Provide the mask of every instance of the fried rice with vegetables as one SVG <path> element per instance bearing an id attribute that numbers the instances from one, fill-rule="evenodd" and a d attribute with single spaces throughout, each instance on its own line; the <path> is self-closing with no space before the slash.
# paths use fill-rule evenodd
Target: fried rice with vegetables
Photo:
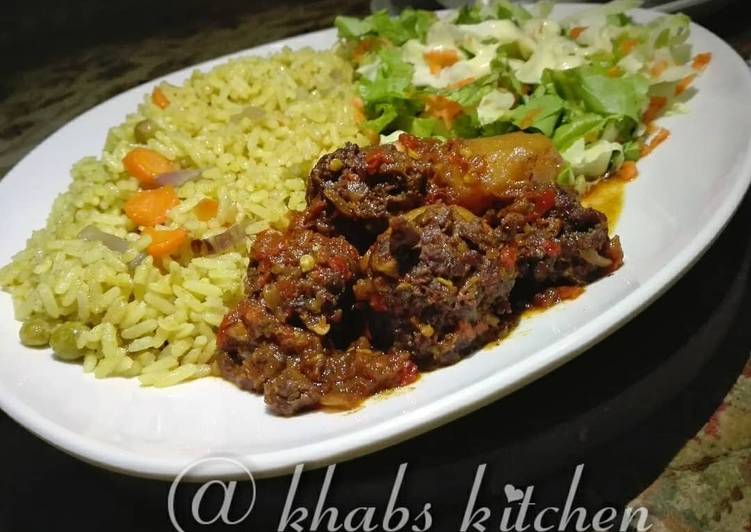
<path id="1" fill-rule="evenodd" d="M 181 87 L 159 84 L 131 116 L 109 132 L 101 157 L 88 157 L 73 165 L 71 187 L 55 201 L 46 227 L 33 233 L 24 250 L 0 271 L 0 287 L 12 294 L 22 344 L 35 347 L 50 346 L 59 359 L 82 362 L 84 370 L 98 377 L 137 376 L 144 385 L 166 386 L 213 373 L 216 328 L 230 305 L 240 298 L 250 237 L 267 228 L 285 226 L 287 212 L 305 209 L 305 177 L 318 157 L 348 141 L 368 143 L 355 122 L 353 108 L 339 104 L 354 97 L 351 65 L 332 52 L 283 51 L 273 57 L 233 60 L 206 73 L 195 72 Z"/>

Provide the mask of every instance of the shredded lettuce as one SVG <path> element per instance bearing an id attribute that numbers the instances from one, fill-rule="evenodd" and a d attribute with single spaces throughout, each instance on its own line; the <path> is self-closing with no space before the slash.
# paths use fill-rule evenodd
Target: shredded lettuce
<path id="1" fill-rule="evenodd" d="M 480 125 L 484 126 L 497 121 L 507 116 L 509 111 L 513 106 L 515 102 L 515 98 L 513 94 L 503 89 L 491 89 L 482 98 L 477 107 L 477 117 Z"/>
<path id="2" fill-rule="evenodd" d="M 529 102 L 515 108 L 511 113 L 511 118 L 514 125 L 523 130 L 536 130 L 548 136 L 552 136 L 563 108 L 564 103 L 562 99 L 555 95 L 545 95 L 531 98 Z"/>
<path id="3" fill-rule="evenodd" d="M 519 4 L 506 0 L 497 0 L 486 3 L 478 3 L 472 6 L 463 6 L 458 12 L 456 17 L 453 22 L 456 24 L 477 24 L 490 19 L 503 20 L 511 20 L 516 23 L 521 24 L 532 18 L 532 14 Z M 543 6 L 544 9 L 549 6 Z"/>
<path id="4" fill-rule="evenodd" d="M 378 67 L 372 79 L 362 78 L 359 85 L 359 94 L 366 104 L 384 103 L 396 99 L 405 99 L 411 84 L 413 67 L 402 60 L 401 52 L 395 48 L 385 48 L 378 51 Z"/>
<path id="5" fill-rule="evenodd" d="M 562 157 L 569 163 L 575 175 L 582 175 L 588 178 L 598 178 L 606 173 L 614 154 L 623 154 L 623 147 L 620 143 L 611 142 L 601 139 L 587 146 L 585 142 L 584 138 L 579 138 L 567 149 L 561 153 Z"/>
<path id="6" fill-rule="evenodd" d="M 620 115 L 632 118 L 635 122 L 639 121 L 643 109 L 647 106 L 649 85 L 649 81 L 640 74 L 626 75 L 616 78 L 611 77 L 601 69 L 589 66 L 583 66 L 568 70 L 552 72 L 552 79 L 560 96 L 588 111 L 604 115 Z"/>
<path id="7" fill-rule="evenodd" d="M 390 139 L 394 133 L 404 131 L 418 136 L 443 138 L 487 136 L 518 130 L 539 132 L 550 137 L 567 162 L 557 181 L 577 189 L 586 188 L 586 183 L 618 168 L 624 161 L 639 159 L 647 129 L 645 114 L 649 109 L 653 120 L 655 98 L 666 104 L 658 108 L 659 116 L 678 112 L 694 92 L 683 83 L 698 74 L 691 64 L 690 23 L 685 15 L 663 15 L 644 25 L 633 22 L 628 12 L 642 3 L 638 0 L 617 0 L 585 10 L 557 22 L 548 18 L 552 2 L 544 0 L 529 10 L 509 0 L 480 0 L 474 5 L 461 7 L 454 17 L 439 18 L 432 12 L 409 9 L 392 18 L 384 10 L 364 18 L 338 17 L 336 23 L 341 43 L 340 52 L 354 63 L 358 94 L 364 105 L 365 127 Z"/>
<path id="8" fill-rule="evenodd" d="M 363 19 L 344 16 L 340 16 L 335 19 L 335 24 L 340 38 L 347 39 L 358 38 L 367 35 L 374 35 L 388 39 L 396 45 L 400 45 L 411 39 L 423 40 L 431 24 L 436 20 L 436 16 L 432 12 L 410 9 L 406 9 L 396 17 L 391 17 L 386 10 L 379 11 Z"/>
<path id="9" fill-rule="evenodd" d="M 599 114 L 589 113 L 581 115 L 569 122 L 564 124 L 557 128 L 553 136 L 553 141 L 556 147 L 560 151 L 566 150 L 569 147 L 576 141 L 580 139 L 586 139 L 599 138 L 600 133 L 608 120 Z"/>

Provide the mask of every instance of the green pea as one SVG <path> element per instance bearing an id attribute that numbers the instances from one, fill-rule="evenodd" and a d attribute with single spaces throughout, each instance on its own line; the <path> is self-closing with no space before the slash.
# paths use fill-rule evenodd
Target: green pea
<path id="1" fill-rule="evenodd" d="M 19 338 L 22 344 L 29 347 L 40 347 L 48 345 L 50 340 L 51 326 L 47 321 L 39 318 L 32 318 L 22 324 L 19 333 Z"/>
<path id="2" fill-rule="evenodd" d="M 134 136 L 136 141 L 141 144 L 145 144 L 149 140 L 154 137 L 156 131 L 156 127 L 153 121 L 146 119 L 137 123 L 134 127 Z"/>
<path id="3" fill-rule="evenodd" d="M 83 351 L 79 349 L 76 342 L 78 337 L 85 329 L 84 325 L 78 322 L 66 322 L 55 327 L 50 338 L 50 345 L 58 357 L 64 360 L 76 360 L 84 355 Z"/>

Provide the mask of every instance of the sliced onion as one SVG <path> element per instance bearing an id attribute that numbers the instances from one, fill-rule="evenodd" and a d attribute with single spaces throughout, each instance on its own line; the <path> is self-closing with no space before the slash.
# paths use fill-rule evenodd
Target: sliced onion
<path id="1" fill-rule="evenodd" d="M 191 249 L 195 255 L 208 255 L 221 253 L 234 248 L 245 242 L 247 238 L 245 231 L 245 223 L 239 223 L 232 226 L 222 233 L 203 239 L 196 239 L 191 241 Z"/>
<path id="2" fill-rule="evenodd" d="M 612 265 L 612 260 L 609 259 L 598 254 L 594 249 L 589 248 L 581 251 L 581 257 L 592 265 L 600 267 L 606 267 Z"/>
<path id="3" fill-rule="evenodd" d="M 102 231 L 91 224 L 80 231 L 77 238 L 89 241 L 99 241 L 112 251 L 123 253 L 129 249 L 129 243 L 124 239 L 103 231 Z"/>
<path id="4" fill-rule="evenodd" d="M 153 181 L 159 186 L 179 186 L 187 182 L 195 179 L 201 176 L 203 170 L 199 169 L 185 169 L 159 174 Z"/>
<path id="5" fill-rule="evenodd" d="M 266 117 L 267 113 L 265 109 L 257 106 L 252 105 L 247 107 L 242 111 L 232 116 L 231 121 L 238 121 L 244 118 L 248 118 L 252 121 L 259 121 Z"/>
<path id="6" fill-rule="evenodd" d="M 136 268 L 148 257 L 148 253 L 141 252 L 127 264 L 130 270 L 134 270 Z"/>

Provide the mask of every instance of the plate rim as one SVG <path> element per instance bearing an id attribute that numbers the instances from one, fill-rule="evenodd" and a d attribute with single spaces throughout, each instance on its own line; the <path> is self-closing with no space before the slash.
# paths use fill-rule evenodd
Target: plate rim
<path id="1" fill-rule="evenodd" d="M 256 478 L 276 476 L 290 472 L 296 464 L 304 463 L 306 469 L 314 469 L 336 461 L 358 457 L 416 436 L 458 418 L 522 387 L 569 361 L 628 322 L 670 288 L 704 253 L 721 233 L 737 209 L 751 183 L 751 138 L 748 138 L 744 158 L 738 166 L 739 177 L 712 216 L 706 220 L 692 240 L 671 259 L 618 303 L 578 329 L 574 338 L 563 338 L 544 349 L 513 364 L 503 371 L 490 374 L 470 386 L 390 420 L 311 443 L 277 451 L 271 451 L 234 457 L 250 468 Z M 0 407 L 14 420 L 51 445 L 81 460 L 106 469 L 138 477 L 173 480 L 186 466 L 184 460 L 153 456 L 128 450 L 84 436 L 39 414 L 0 384 Z M 329 28 L 294 36 L 217 57 L 170 73 L 148 81 L 106 100 L 78 115 L 45 138 L 12 167 L 0 182 L 0 187 L 16 174 L 25 161 L 41 151 L 71 123 L 86 120 L 89 115 L 123 95 L 144 90 L 155 83 L 175 75 L 188 74 L 194 70 L 209 68 L 233 58 L 251 55 L 265 55 L 286 46 L 295 47 L 317 37 L 326 38 L 334 35 L 335 29 Z M 235 478 L 244 474 L 225 465 L 190 472 L 185 479 L 195 481 L 219 478 Z M 704 32 L 733 57 L 734 68 L 741 68 L 751 84 L 751 72 L 739 54 L 722 39 L 702 26 L 692 22 L 691 30 Z M 658 17 L 659 12 L 652 9 L 638 9 L 633 12 Z M 568 4 L 565 10 L 586 8 L 588 4 Z"/>

